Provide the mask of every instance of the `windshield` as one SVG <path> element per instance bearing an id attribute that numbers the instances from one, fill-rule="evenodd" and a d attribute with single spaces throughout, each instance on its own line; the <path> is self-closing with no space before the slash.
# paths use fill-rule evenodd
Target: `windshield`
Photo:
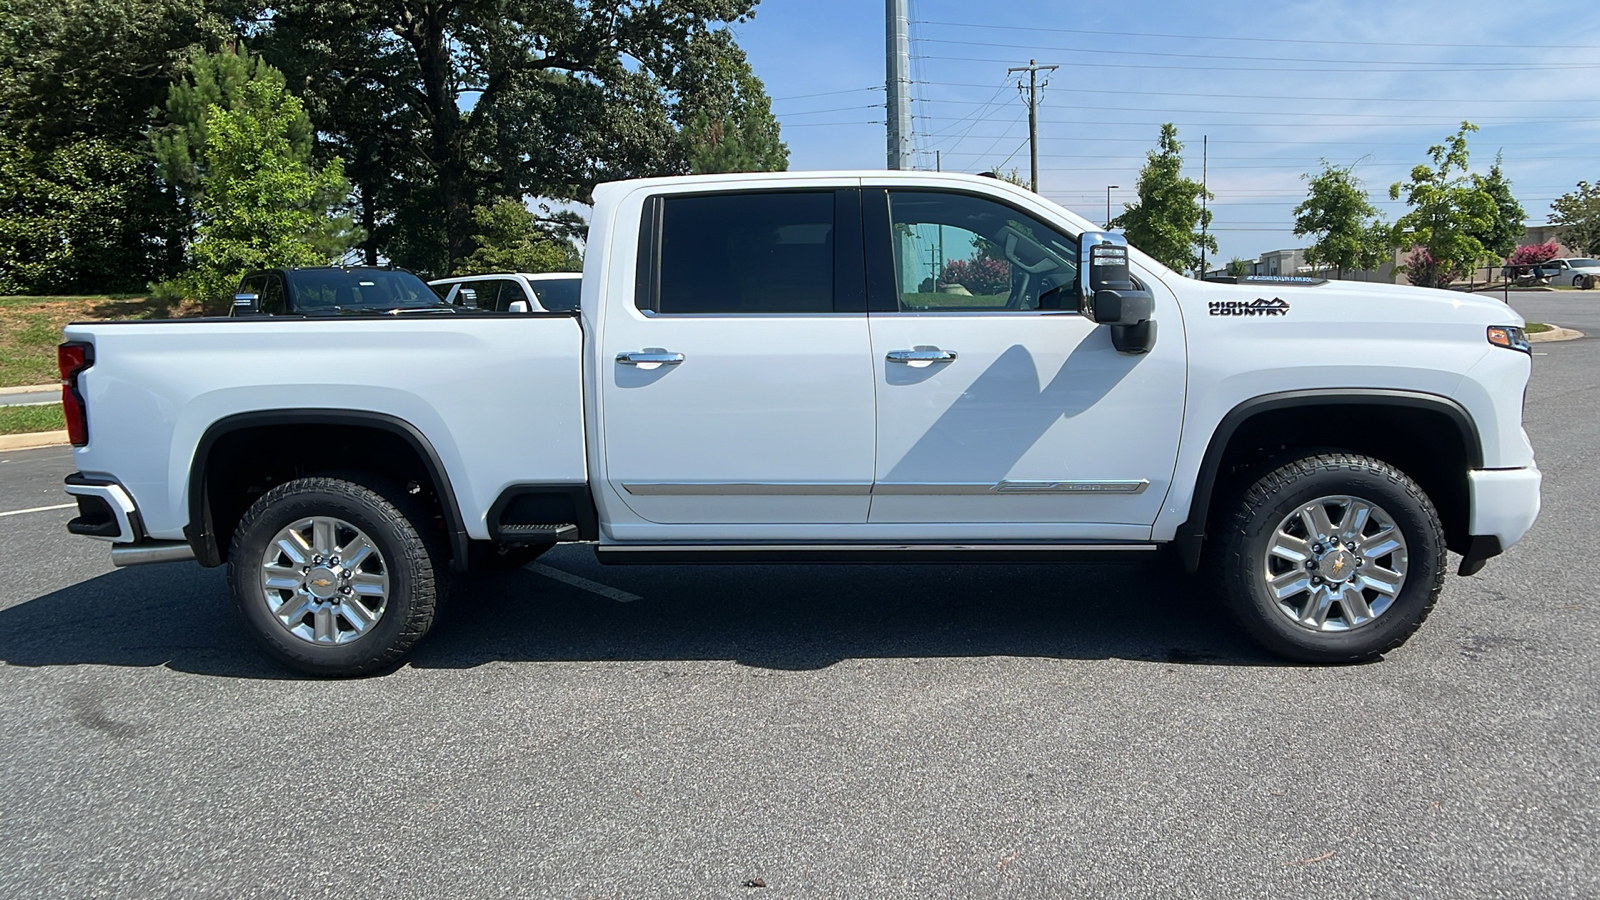
<path id="1" fill-rule="evenodd" d="M 540 304 L 546 310 L 552 312 L 568 312 L 578 308 L 581 292 L 581 279 L 572 279 L 530 280 L 530 285 L 537 296 Z"/>
<path id="2" fill-rule="evenodd" d="M 297 309 L 301 312 L 433 308 L 443 305 L 432 289 L 418 277 L 408 272 L 376 269 L 318 269 L 291 271 Z"/>

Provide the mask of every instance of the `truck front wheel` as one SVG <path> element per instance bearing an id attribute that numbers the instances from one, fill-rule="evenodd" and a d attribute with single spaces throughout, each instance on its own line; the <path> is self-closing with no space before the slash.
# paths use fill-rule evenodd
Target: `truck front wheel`
<path id="1" fill-rule="evenodd" d="M 1369 660 L 1403 644 L 1424 622 L 1442 590 L 1446 560 L 1444 531 L 1432 502 L 1414 481 L 1389 464 L 1367 457 L 1340 452 L 1302 457 L 1273 468 L 1246 489 L 1223 520 L 1219 565 L 1223 597 L 1240 625 L 1267 649 L 1290 659 L 1321 664 Z"/>
<path id="2" fill-rule="evenodd" d="M 301 478 L 275 487 L 256 501 L 245 514 L 236 529 L 229 558 L 229 586 L 245 625 L 268 653 L 290 667 L 323 676 L 356 676 L 399 661 L 431 628 L 448 561 L 439 540 L 426 526 L 433 520 L 428 511 L 397 486 L 362 476 L 320 477 Z"/>

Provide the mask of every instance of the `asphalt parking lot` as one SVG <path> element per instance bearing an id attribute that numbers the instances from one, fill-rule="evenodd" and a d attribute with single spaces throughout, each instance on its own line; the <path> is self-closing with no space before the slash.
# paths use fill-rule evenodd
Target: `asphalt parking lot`
<path id="1" fill-rule="evenodd" d="M 1595 897 L 1600 892 L 1600 609 L 1586 556 L 1600 531 L 1600 292 L 1515 296 L 1527 318 L 1578 327 L 1596 337 L 1538 345 L 1525 419 L 1545 474 L 1544 512 L 1528 538 L 1473 579 L 1451 578 L 1433 617 L 1408 645 L 1373 665 L 1321 668 L 1287 665 L 1256 650 L 1215 610 L 1205 587 L 1157 566 L 602 568 L 580 547 L 547 554 L 544 569 L 467 583 L 440 625 L 404 667 L 364 681 L 315 681 L 281 670 L 258 653 L 228 607 L 222 573 L 185 564 L 111 570 L 103 544 L 65 535 L 66 509 L 10 513 L 59 504 L 71 454 L 57 449 L 0 454 L 0 897 L 196 896 L 505 897 Z"/>

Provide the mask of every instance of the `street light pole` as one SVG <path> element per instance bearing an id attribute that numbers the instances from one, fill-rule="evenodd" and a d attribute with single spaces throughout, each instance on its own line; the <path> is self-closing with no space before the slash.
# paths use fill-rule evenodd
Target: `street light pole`
<path id="1" fill-rule="evenodd" d="M 1111 213 L 1111 190 L 1121 187 L 1117 185 L 1107 185 L 1106 215 L 1106 227 L 1108 231 L 1111 227 L 1112 218 Z"/>

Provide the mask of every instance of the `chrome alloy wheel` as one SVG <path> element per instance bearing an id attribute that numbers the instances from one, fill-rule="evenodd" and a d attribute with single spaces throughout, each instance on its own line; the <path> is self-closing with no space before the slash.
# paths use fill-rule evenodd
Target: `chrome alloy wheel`
<path id="1" fill-rule="evenodd" d="M 1408 566 L 1406 542 L 1394 519 L 1379 506 L 1352 496 L 1326 496 L 1307 502 L 1286 516 L 1271 535 L 1262 572 L 1277 609 L 1301 627 L 1320 632 L 1343 632 L 1369 623 L 1391 608 L 1405 583 Z"/>
<path id="2" fill-rule="evenodd" d="M 319 516 L 295 521 L 274 536 L 263 557 L 261 573 L 264 600 L 273 617 L 289 633 L 309 643 L 325 646 L 345 644 L 363 637 L 384 614 L 388 604 L 390 585 L 386 564 L 378 550 L 363 532 L 341 519 Z"/>

